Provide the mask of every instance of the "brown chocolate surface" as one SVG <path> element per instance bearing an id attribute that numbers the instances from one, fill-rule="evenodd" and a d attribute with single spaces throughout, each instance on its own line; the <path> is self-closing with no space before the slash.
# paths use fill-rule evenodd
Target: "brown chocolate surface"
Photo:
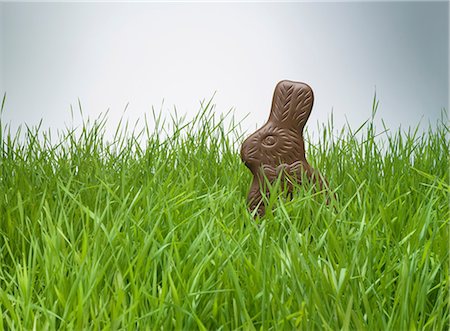
<path id="1" fill-rule="evenodd" d="M 241 150 L 241 157 L 243 161 L 253 174 L 253 179 L 248 198 L 250 212 L 257 209 L 257 214 L 261 216 L 265 214 L 264 194 L 268 196 L 267 182 L 272 183 L 278 176 L 287 183 L 288 190 L 292 193 L 292 179 L 301 184 L 301 179 L 305 177 L 317 182 L 322 186 L 322 181 L 320 176 L 308 163 L 305 157 L 305 152 L 303 136 L 303 130 L 312 110 L 314 98 L 312 90 L 306 83 L 283 80 L 276 85 L 273 97 L 271 110 L 268 122 L 247 138 L 243 143 Z"/>

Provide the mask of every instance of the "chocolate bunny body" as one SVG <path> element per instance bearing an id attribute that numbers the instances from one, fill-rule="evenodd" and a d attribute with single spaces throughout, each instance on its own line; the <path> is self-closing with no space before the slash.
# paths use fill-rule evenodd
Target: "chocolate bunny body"
<path id="1" fill-rule="evenodd" d="M 271 110 L 268 122 L 247 138 L 243 143 L 241 150 L 241 157 L 243 161 L 253 174 L 253 179 L 248 198 L 250 211 L 257 209 L 257 213 L 262 217 L 265 213 L 265 208 L 262 191 L 268 195 L 265 183 L 266 179 L 271 183 L 278 177 L 293 179 L 300 183 L 303 176 L 317 182 L 322 186 L 322 180 L 320 176 L 306 161 L 303 134 L 303 130 L 312 109 L 314 98 L 312 90 L 307 84 L 293 81 L 283 80 L 276 85 L 273 97 Z M 287 180 L 288 191 L 292 192 L 292 187 Z"/>

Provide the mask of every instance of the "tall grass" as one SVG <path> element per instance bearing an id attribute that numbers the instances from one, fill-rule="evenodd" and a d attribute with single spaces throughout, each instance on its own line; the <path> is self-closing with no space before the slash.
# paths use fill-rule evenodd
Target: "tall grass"
<path id="1" fill-rule="evenodd" d="M 248 213 L 245 198 L 252 177 L 241 161 L 237 150 L 243 137 L 232 121 L 229 127 L 214 117 L 211 104 L 207 102 L 194 120 L 165 122 L 155 115 L 157 129 L 128 133 L 120 126 L 111 142 L 105 138 L 106 116 L 85 124 L 78 130 L 68 129 L 51 143 L 50 134 L 37 126 L 13 135 L 4 124 L 0 124 L 0 329 L 150 329 L 201 329 L 284 329 L 449 330 L 449 224 L 448 127 L 444 120 L 422 134 L 415 130 L 382 134 L 383 147 L 375 138 L 378 134 L 371 120 L 354 132 L 346 126 L 337 136 L 330 125 L 322 127 L 320 144 L 308 145 L 307 159 L 326 176 L 337 198 L 326 204 L 319 191 L 298 187 L 293 199 L 285 199 L 282 194 L 272 194 L 272 208 L 263 219 L 255 219 Z M 171 134 L 162 139 L 165 130 Z"/>

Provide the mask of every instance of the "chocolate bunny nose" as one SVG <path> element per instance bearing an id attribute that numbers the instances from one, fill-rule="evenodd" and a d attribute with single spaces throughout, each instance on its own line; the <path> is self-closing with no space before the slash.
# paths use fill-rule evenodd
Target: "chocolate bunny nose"
<path id="1" fill-rule="evenodd" d="M 250 211 L 257 209 L 257 213 L 262 217 L 266 211 L 263 200 L 263 194 L 268 195 L 268 191 L 263 188 L 266 180 L 272 182 L 283 172 L 295 178 L 299 182 L 303 174 L 321 184 L 320 176 L 310 166 L 306 160 L 303 136 L 303 130 L 312 109 L 314 96 L 311 88 L 305 83 L 283 80 L 276 85 L 272 101 L 272 107 L 268 121 L 264 125 L 245 140 L 241 149 L 241 158 L 253 175 L 253 180 L 248 197 Z"/>

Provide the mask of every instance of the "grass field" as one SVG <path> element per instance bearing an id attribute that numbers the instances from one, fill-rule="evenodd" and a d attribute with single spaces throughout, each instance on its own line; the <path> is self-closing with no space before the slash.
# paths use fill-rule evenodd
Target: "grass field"
<path id="1" fill-rule="evenodd" d="M 115 137 L 108 142 L 104 133 L 105 117 L 72 131 L 68 129 L 51 142 L 49 132 L 37 128 L 23 129 L 21 134 L 9 133 L 5 123 L 1 124 L 0 173 L 0 329 L 37 329 L 220 330 L 284 329 L 319 330 L 448 330 L 450 318 L 449 307 L 449 129 L 446 118 L 423 133 L 411 128 L 408 132 L 377 132 L 370 120 L 355 131 L 347 127 L 338 132 L 330 124 L 322 126 L 320 144 L 306 144 L 308 161 L 326 176 L 337 198 L 326 204 L 322 193 L 308 187 L 297 187 L 293 200 L 285 199 L 281 193 L 273 192 L 268 213 L 264 218 L 254 220 L 247 210 L 245 199 L 252 176 L 240 160 L 238 148 L 243 137 L 239 129 L 215 118 L 208 102 L 195 119 L 187 123 L 177 120 L 159 123 L 155 129 L 125 135 L 126 127 L 118 128 Z M 163 139 L 165 129 L 171 133 Z"/>

